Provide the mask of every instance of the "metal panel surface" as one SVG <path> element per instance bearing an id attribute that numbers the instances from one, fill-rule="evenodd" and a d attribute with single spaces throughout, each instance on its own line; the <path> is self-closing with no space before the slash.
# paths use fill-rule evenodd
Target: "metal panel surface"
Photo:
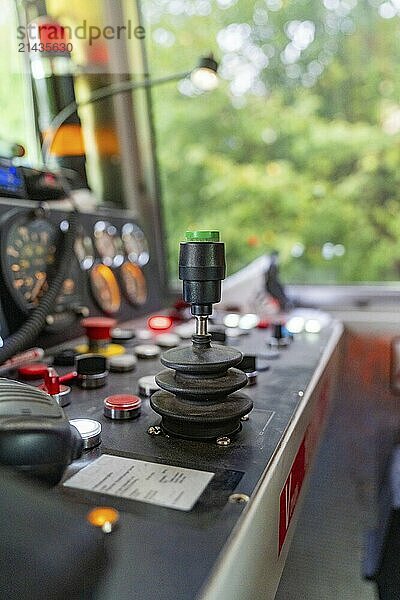
<path id="1" fill-rule="evenodd" d="M 337 327 L 305 392 L 301 392 L 301 400 L 284 436 L 277 448 L 274 457 L 264 472 L 249 504 L 236 526 L 214 569 L 212 576 L 200 595 L 201 600 L 253 600 L 258 597 L 267 600 L 274 598 L 293 536 L 306 486 L 302 485 L 298 493 L 286 536 L 280 553 L 279 532 L 279 523 L 281 514 L 280 499 L 291 473 L 291 469 L 300 448 L 305 443 L 307 456 L 304 476 L 306 484 L 316 450 L 322 434 L 334 390 L 339 358 L 339 349 L 338 344 L 341 334 L 341 328 Z"/>
<path id="2" fill-rule="evenodd" d="M 273 598 L 291 541 L 313 457 L 334 390 L 340 351 L 342 325 L 333 323 L 317 334 L 299 334 L 289 349 L 281 351 L 279 359 L 268 361 L 269 370 L 259 373 L 257 385 L 246 389 L 254 404 L 254 409 L 239 434 L 227 448 L 215 444 L 174 439 L 161 435 L 153 437 L 147 433 L 148 426 L 158 424 L 158 417 L 152 410 L 147 399 L 143 399 L 141 417 L 129 422 L 113 422 L 103 416 L 103 398 L 113 393 L 137 393 L 137 377 L 158 372 L 161 368 L 159 360 L 140 360 L 136 373 L 112 374 L 104 389 L 90 391 L 74 390 L 66 413 L 71 418 L 87 416 L 101 422 L 103 429 L 103 444 L 88 453 L 68 469 L 66 479 L 103 452 L 149 461 L 218 473 L 217 486 L 211 483 L 192 510 L 185 512 L 80 490 L 67 490 L 61 486 L 52 493 L 66 495 L 74 502 L 86 505 L 111 504 L 121 511 L 120 527 L 106 541 L 111 560 L 103 581 L 101 600 L 115 599 L 168 600 L 200 598 L 206 600 Z M 307 449 L 304 480 L 300 490 L 284 489 L 302 442 Z M 261 353 L 266 351 L 267 333 L 254 329 L 250 334 L 237 339 L 237 347 L 243 351 Z M 280 500 L 282 493 L 288 493 L 290 518 L 280 554 L 279 541 Z M 229 502 L 231 492 L 250 496 L 249 504 Z M 144 322 L 132 323 L 139 328 Z"/>

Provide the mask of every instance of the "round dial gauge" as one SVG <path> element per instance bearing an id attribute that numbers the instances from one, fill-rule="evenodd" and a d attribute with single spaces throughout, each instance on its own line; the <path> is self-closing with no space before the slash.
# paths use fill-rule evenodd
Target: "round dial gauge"
<path id="1" fill-rule="evenodd" d="M 103 263 L 108 266 L 119 266 L 123 263 L 122 239 L 117 235 L 117 231 L 115 226 L 109 223 L 102 221 L 98 221 L 94 227 L 94 239 L 95 247 L 99 256 L 101 257 Z"/>
<path id="2" fill-rule="evenodd" d="M 130 262 L 143 266 L 147 264 L 149 260 L 149 248 L 147 240 L 142 230 L 137 225 L 130 223 L 126 223 L 122 229 L 122 239 L 126 253 Z"/>
<path id="3" fill-rule="evenodd" d="M 95 299 L 100 308 L 105 312 L 111 314 L 118 312 L 121 305 L 121 296 L 119 286 L 114 274 L 110 268 L 103 264 L 96 264 L 90 272 L 90 279 L 92 292 Z"/>
<path id="4" fill-rule="evenodd" d="M 57 243 L 58 244 L 60 232 L 56 226 L 44 217 L 35 217 L 31 211 L 15 214 L 3 224 L 1 234 L 1 257 L 3 278 L 15 304 L 25 312 L 38 304 L 41 298 L 48 288 L 48 283 L 55 274 Z M 64 282 L 55 306 L 63 305 L 69 298 L 73 297 L 76 291 L 76 285 L 73 277 L 67 277 Z"/>
<path id="5" fill-rule="evenodd" d="M 147 299 L 147 284 L 143 273 L 140 267 L 126 261 L 121 268 L 121 274 L 126 295 L 130 303 L 137 305 L 141 305 L 145 303 Z"/>

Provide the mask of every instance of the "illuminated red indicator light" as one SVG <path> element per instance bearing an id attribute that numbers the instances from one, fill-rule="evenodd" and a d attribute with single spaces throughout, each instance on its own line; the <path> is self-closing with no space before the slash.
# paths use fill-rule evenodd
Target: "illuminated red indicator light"
<path id="1" fill-rule="evenodd" d="M 165 330 L 169 329 L 172 325 L 173 321 L 172 321 L 171 317 L 163 315 L 155 315 L 157 316 L 153 316 L 148 319 L 148 327 L 151 329 L 156 331 Z"/>

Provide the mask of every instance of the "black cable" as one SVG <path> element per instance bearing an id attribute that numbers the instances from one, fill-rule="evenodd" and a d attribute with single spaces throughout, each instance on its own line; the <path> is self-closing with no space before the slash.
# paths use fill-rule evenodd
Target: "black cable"
<path id="1" fill-rule="evenodd" d="M 51 157 L 51 146 L 58 131 L 65 121 L 80 108 L 85 107 L 118 94 L 139 89 L 149 88 L 153 86 L 180 80 L 190 75 L 191 71 L 188 71 L 151 80 L 151 79 L 140 81 L 129 80 L 116 83 L 105 86 L 94 91 L 87 99 L 80 102 L 74 101 L 63 108 L 54 118 L 51 122 L 44 137 L 42 145 L 42 154 L 44 159 L 44 163 L 48 164 Z"/>
<path id="2" fill-rule="evenodd" d="M 0 349 L 0 365 L 16 354 L 31 346 L 36 340 L 46 323 L 46 317 L 51 313 L 66 276 L 72 260 L 74 252 L 74 243 L 79 222 L 77 210 L 72 210 L 69 222 L 69 228 L 63 235 L 61 242 L 58 246 L 56 264 L 56 275 L 49 284 L 48 290 L 32 313 L 18 331 L 10 336 L 4 341 L 4 345 Z"/>

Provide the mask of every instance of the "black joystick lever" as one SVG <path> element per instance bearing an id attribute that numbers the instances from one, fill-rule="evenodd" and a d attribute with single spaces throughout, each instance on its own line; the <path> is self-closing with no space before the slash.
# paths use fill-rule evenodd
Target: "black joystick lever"
<path id="1" fill-rule="evenodd" d="M 169 368 L 156 375 L 156 381 L 161 389 L 153 394 L 150 400 L 151 407 L 162 416 L 161 426 L 165 433 L 187 439 L 210 440 L 225 436 L 232 436 L 241 430 L 241 418 L 252 410 L 252 401 L 244 394 L 237 391 L 247 384 L 247 377 L 245 373 L 233 367 L 242 361 L 242 353 L 234 348 L 211 345 L 211 336 L 208 332 L 208 317 L 212 312 L 212 305 L 221 300 L 221 283 L 225 276 L 225 263 L 224 244 L 219 241 L 219 232 L 213 231 L 186 232 L 186 241 L 180 244 L 179 277 L 183 282 L 183 299 L 191 305 L 191 311 L 196 319 L 196 332 L 192 337 L 192 345 L 170 349 L 162 355 L 161 363 Z"/>
<path id="2" fill-rule="evenodd" d="M 221 301 L 221 283 L 226 274 L 224 243 L 219 241 L 219 232 L 213 231 L 186 232 L 186 242 L 180 243 L 179 277 L 183 282 L 183 299 L 191 305 L 191 313 L 196 317 L 196 335 L 208 335 L 208 316 L 212 314 L 212 305 Z"/>

